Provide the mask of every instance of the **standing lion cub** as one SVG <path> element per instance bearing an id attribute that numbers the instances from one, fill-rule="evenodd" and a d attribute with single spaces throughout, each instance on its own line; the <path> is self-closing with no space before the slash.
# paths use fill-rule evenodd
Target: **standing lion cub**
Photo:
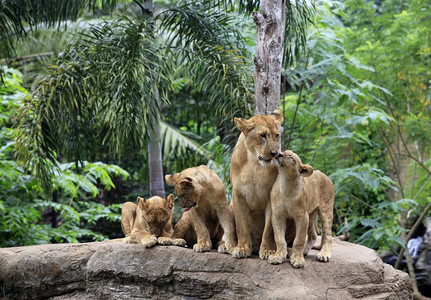
<path id="1" fill-rule="evenodd" d="M 172 216 L 174 204 L 174 197 L 171 193 L 166 199 L 156 196 L 146 199 L 137 196 L 137 205 L 131 202 L 126 202 L 122 208 L 122 217 L 121 224 L 123 232 L 126 236 L 123 240 L 123 243 L 140 243 L 147 247 L 152 247 L 157 243 L 166 245 L 173 244 L 181 245 L 171 239 L 173 233 L 172 220 Z"/>
<path id="2" fill-rule="evenodd" d="M 272 188 L 270 196 L 271 212 L 272 214 L 271 219 L 276 245 L 276 253 L 269 256 L 268 261 L 273 264 L 278 264 L 283 262 L 287 255 L 287 246 L 285 238 L 286 224 L 286 219 L 293 219 L 295 223 L 296 233 L 292 248 L 289 252 L 290 263 L 296 268 L 302 268 L 305 262 L 304 257 L 304 250 L 308 233 L 308 243 L 307 248 L 313 246 L 316 238 L 315 229 L 317 214 L 319 215 L 322 225 L 322 234 L 321 245 L 315 248 L 322 249 L 317 255 L 317 261 L 327 262 L 331 259 L 332 238 L 332 234 L 331 230 L 333 218 L 334 188 L 330 179 L 323 173 L 317 170 L 314 171 L 310 165 L 303 165 L 300 158 L 293 152 L 288 150 L 277 155 L 278 169 L 279 175 Z"/>
<path id="3" fill-rule="evenodd" d="M 183 215 L 180 221 L 176 224 L 173 237 L 178 240 L 184 239 L 188 246 L 193 246 L 194 252 L 201 252 L 210 251 L 213 246 L 218 246 L 218 252 L 231 253 L 236 241 L 234 219 L 226 199 L 224 185 L 216 173 L 205 166 L 201 165 L 202 166 L 189 168 L 181 172 L 165 176 L 166 183 L 174 185 L 180 204 L 184 209 Z"/>

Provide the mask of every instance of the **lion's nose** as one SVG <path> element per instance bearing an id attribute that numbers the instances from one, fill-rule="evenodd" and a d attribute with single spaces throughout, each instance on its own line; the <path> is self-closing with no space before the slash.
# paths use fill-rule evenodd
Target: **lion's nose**
<path id="1" fill-rule="evenodd" d="M 278 153 L 278 151 L 270 151 L 271 156 L 276 157 L 276 156 Z"/>

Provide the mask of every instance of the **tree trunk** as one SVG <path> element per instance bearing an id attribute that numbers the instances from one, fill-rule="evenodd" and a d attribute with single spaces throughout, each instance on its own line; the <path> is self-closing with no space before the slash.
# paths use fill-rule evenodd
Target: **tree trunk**
<path id="1" fill-rule="evenodd" d="M 163 171 L 160 133 L 159 118 L 149 116 L 152 127 L 149 131 L 148 158 L 149 168 L 150 196 L 159 196 L 165 199 L 165 193 Z M 153 0 L 144 0 L 141 6 L 137 0 L 133 0 L 141 7 L 144 17 L 153 18 Z M 159 97 L 157 90 L 154 97 Z"/>
<path id="2" fill-rule="evenodd" d="M 153 129 L 149 131 L 150 141 L 148 147 L 149 172 L 150 188 L 150 196 L 159 196 L 165 199 L 165 194 L 164 183 L 162 162 L 161 145 L 159 121 L 159 119 L 152 119 L 152 123 Z"/>
<path id="3" fill-rule="evenodd" d="M 254 81 L 255 79 L 255 89 L 254 114 L 269 114 L 279 108 L 280 102 L 281 71 L 282 67 L 285 29 L 285 14 L 286 4 L 284 0 L 261 0 L 261 12 L 253 12 L 252 15 L 257 28 L 257 37 L 256 52 L 254 60 L 255 68 Z"/>

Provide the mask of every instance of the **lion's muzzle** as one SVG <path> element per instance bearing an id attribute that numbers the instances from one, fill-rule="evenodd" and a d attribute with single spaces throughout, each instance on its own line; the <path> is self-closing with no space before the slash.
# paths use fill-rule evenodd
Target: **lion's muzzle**
<path id="1" fill-rule="evenodd" d="M 197 204 L 197 202 L 193 202 L 190 207 L 184 207 L 184 212 L 189 211 L 191 208 L 199 206 Z"/>
<path id="2" fill-rule="evenodd" d="M 275 158 L 276 158 L 277 163 L 281 166 L 279 167 L 284 167 L 283 156 L 281 153 L 278 153 Z"/>

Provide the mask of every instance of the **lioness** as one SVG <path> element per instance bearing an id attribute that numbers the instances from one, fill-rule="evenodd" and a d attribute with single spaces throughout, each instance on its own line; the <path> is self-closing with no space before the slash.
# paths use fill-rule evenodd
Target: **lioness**
<path id="1" fill-rule="evenodd" d="M 285 238 L 286 224 L 286 219 L 293 219 L 295 223 L 296 233 L 292 248 L 289 252 L 289 257 L 291 265 L 296 268 L 302 268 L 305 262 L 304 257 L 304 250 L 308 233 L 308 247 L 311 247 L 315 240 L 315 222 L 318 214 L 321 220 L 322 226 L 322 234 L 321 245 L 315 248 L 322 250 L 317 254 L 317 261 L 328 262 L 331 257 L 332 240 L 331 229 L 333 219 L 334 187 L 330 179 L 322 172 L 315 170 L 309 165 L 303 165 L 300 158 L 294 152 L 287 150 L 277 156 L 278 167 L 279 175 L 271 190 L 270 202 L 272 213 L 272 223 L 276 244 L 276 253 L 269 256 L 268 261 L 273 264 L 278 264 L 283 262 L 287 254 L 287 246 Z"/>
<path id="2" fill-rule="evenodd" d="M 176 239 L 184 239 L 190 247 L 192 245 L 195 252 L 201 252 L 210 251 L 213 245 L 218 246 L 218 252 L 230 253 L 235 243 L 235 228 L 233 216 L 226 199 L 224 185 L 216 173 L 205 166 L 201 165 L 202 166 L 189 168 L 181 172 L 165 176 L 165 179 L 168 184 L 175 186 L 175 192 L 177 195 L 181 206 L 185 208 L 181 220 L 176 224 L 173 237 Z"/>
<path id="3" fill-rule="evenodd" d="M 151 247 L 157 243 L 167 245 L 174 243 L 171 238 L 173 233 L 172 220 L 172 216 L 174 204 L 174 197 L 171 193 L 166 199 L 156 196 L 146 199 L 137 196 L 137 204 L 130 202 L 126 202 L 122 208 L 122 217 L 121 224 L 124 235 L 123 243 L 140 243 L 147 247 Z"/>
<path id="4" fill-rule="evenodd" d="M 269 216 L 267 220 L 269 228 L 265 242 L 261 244 L 263 230 L 265 226 L 265 215 L 270 213 L 270 207 L 267 208 L 271 189 L 278 175 L 277 166 L 273 165 L 273 160 L 280 150 L 280 125 L 283 120 L 281 110 L 276 110 L 270 115 L 256 115 L 247 120 L 240 118 L 234 118 L 236 126 L 241 132 L 231 158 L 231 164 L 230 175 L 233 189 L 231 205 L 234 213 L 238 243 L 237 247 L 233 249 L 232 254 L 235 258 L 247 257 L 259 251 L 260 258 L 267 258 L 270 254 L 275 252 L 275 247 L 272 229 Z"/>

